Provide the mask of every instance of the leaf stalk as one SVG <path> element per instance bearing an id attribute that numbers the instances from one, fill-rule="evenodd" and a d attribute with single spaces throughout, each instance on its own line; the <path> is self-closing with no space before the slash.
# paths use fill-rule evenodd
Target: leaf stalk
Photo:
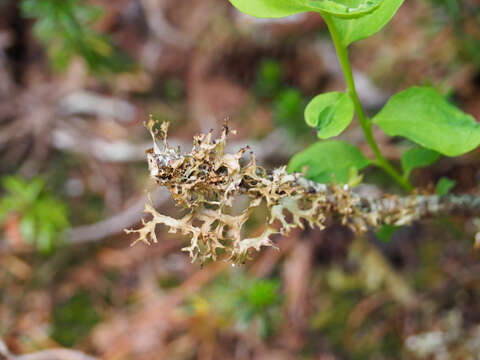
<path id="1" fill-rule="evenodd" d="M 404 189 L 409 192 L 413 191 L 413 187 L 408 180 L 404 178 L 382 154 L 373 136 L 371 126 L 371 122 L 366 116 L 363 108 L 358 96 L 355 85 L 352 69 L 349 59 L 347 47 L 342 42 L 337 28 L 330 14 L 322 13 L 322 16 L 330 32 L 345 79 L 347 87 L 347 91 L 353 102 L 356 114 L 367 141 L 373 151 L 376 158 L 374 164 L 380 167 L 394 179 Z"/>

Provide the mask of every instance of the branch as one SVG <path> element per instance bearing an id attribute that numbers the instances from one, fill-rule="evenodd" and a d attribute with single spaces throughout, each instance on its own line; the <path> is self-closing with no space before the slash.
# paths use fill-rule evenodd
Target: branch
<path id="1" fill-rule="evenodd" d="M 175 28 L 170 24 L 165 16 L 163 6 L 158 2 L 154 0 L 142 0 L 141 3 L 144 8 L 148 26 L 153 36 L 156 40 L 160 40 L 168 44 L 176 46 L 181 48 L 186 49 L 192 44 L 192 39 Z"/>
<path id="2" fill-rule="evenodd" d="M 23 355 L 14 355 L 10 353 L 5 343 L 0 339 L 0 359 L 4 360 L 96 360 L 96 358 L 85 354 L 79 351 L 67 349 L 54 349 L 44 350 Z"/>
<path id="3" fill-rule="evenodd" d="M 83 90 L 79 90 L 68 94 L 60 99 L 58 103 L 58 110 L 61 115 L 66 116 L 82 115 L 95 116 L 101 118 L 115 119 L 120 122 L 127 123 L 133 121 L 135 117 L 136 107 L 127 101 L 120 99 L 103 95 L 93 92 Z"/>
<path id="4" fill-rule="evenodd" d="M 123 211 L 97 223 L 79 226 L 66 230 L 65 237 L 70 243 L 75 244 L 91 242 L 97 241 L 121 232 L 124 227 L 132 226 L 139 222 L 144 205 L 148 198 L 147 196 L 143 196 L 132 205 Z M 149 196 L 157 208 L 169 199 L 169 194 L 162 189 L 158 189 Z"/>
<path id="5" fill-rule="evenodd" d="M 220 138 L 212 141 L 212 133 L 195 137 L 192 152 L 184 154 L 168 145 L 167 140 L 168 123 L 161 124 L 163 149 L 157 142 L 159 133 L 153 131 L 153 119 L 149 125 L 154 141 L 154 147 L 146 152 L 151 176 L 159 185 L 167 187 L 177 204 L 187 210 L 183 218 L 177 219 L 158 213 L 153 204 L 147 203 L 144 211 L 153 218 L 143 222 L 141 229 L 125 231 L 138 234 L 137 240 L 148 244 L 157 242 L 155 231 L 157 224 L 166 224 L 170 232 L 178 232 L 190 236 L 190 245 L 184 248 L 194 260 L 199 259 L 202 263 L 209 259 L 216 260 L 223 252 L 229 261 L 242 262 L 248 258 L 251 249 L 259 250 L 263 246 L 275 246 L 271 238 L 274 234 L 286 234 L 295 227 L 304 228 L 304 223 L 324 229 L 329 218 L 337 219 L 358 234 L 386 224 L 400 226 L 438 214 L 460 212 L 470 214 L 480 213 L 480 197 L 468 195 L 452 195 L 444 196 L 415 194 L 405 197 L 386 195 L 380 198 L 361 196 L 346 185 L 321 184 L 308 180 L 298 173 L 289 174 L 284 167 L 269 172 L 257 165 L 253 152 L 248 163 L 243 158 L 249 147 L 243 148 L 234 154 L 225 153 L 226 141 L 229 130 L 226 125 Z M 254 210 L 264 203 L 267 208 L 264 232 L 257 237 L 245 238 L 243 226 Z M 232 215 L 232 206 L 240 196 L 247 197 L 248 202 L 241 212 L 235 211 L 238 215 Z"/>
<path id="6" fill-rule="evenodd" d="M 67 149 L 97 157 L 102 160 L 111 161 L 117 160 L 125 161 L 144 160 L 146 145 L 136 145 L 124 142 L 120 145 L 95 138 L 90 139 L 70 131 L 56 129 L 54 133 L 54 145 L 58 148 Z M 92 224 L 84 225 L 68 229 L 65 233 L 65 237 L 71 243 L 77 244 L 97 241 L 121 232 L 124 228 L 132 226 L 139 222 L 142 216 L 141 212 L 149 197 L 143 196 L 127 209 L 106 219 Z M 259 152 L 262 160 L 273 159 L 284 159 L 290 156 L 297 148 L 282 130 L 273 132 L 264 139 L 253 143 L 252 148 Z M 154 207 L 158 208 L 170 198 L 168 192 L 163 189 L 156 189 L 150 196 L 153 202 Z M 241 142 L 232 142 L 228 148 L 238 147 Z M 174 139 L 173 144 L 179 146 L 183 143 Z M 131 149 L 122 153 L 120 148 Z"/>

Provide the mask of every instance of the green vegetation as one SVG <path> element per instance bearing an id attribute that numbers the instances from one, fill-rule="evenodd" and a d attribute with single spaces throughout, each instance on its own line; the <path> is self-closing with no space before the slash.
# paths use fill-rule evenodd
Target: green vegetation
<path id="1" fill-rule="evenodd" d="M 22 0 L 21 5 L 22 12 L 25 17 L 35 19 L 33 30 L 34 34 L 46 45 L 48 53 L 55 68 L 64 69 L 74 56 L 80 56 L 85 62 L 90 70 L 97 73 L 110 72 L 118 72 L 132 69 L 132 62 L 114 46 L 110 38 L 103 34 L 99 33 L 93 28 L 93 24 L 99 19 L 102 13 L 101 9 L 78 0 Z"/>
<path id="2" fill-rule="evenodd" d="M 409 175 L 413 169 L 429 165 L 439 157 L 431 151 L 448 156 L 459 156 L 476 148 L 480 143 L 480 128 L 474 119 L 449 103 L 435 90 L 429 87 L 412 87 L 393 96 L 379 113 L 371 119 L 367 117 L 358 97 L 348 54 L 348 46 L 352 43 L 374 34 L 387 24 L 401 5 L 404 0 L 354 1 L 332 1 L 328 0 L 312 2 L 304 0 L 284 1 L 261 0 L 229 1 L 240 10 L 250 15 L 261 17 L 281 17 L 301 12 L 317 12 L 322 16 L 330 32 L 345 77 L 347 88 L 344 93 L 328 93 L 317 96 L 310 102 L 305 111 L 305 121 L 309 126 L 317 128 L 319 139 L 328 139 L 341 133 L 351 122 L 354 110 L 367 141 L 376 157 L 367 163 L 382 168 L 394 180 L 407 191 L 414 190 L 409 181 Z M 289 166 L 290 171 L 302 171 L 308 166 L 307 176 L 317 181 L 328 181 L 347 182 L 346 170 L 352 169 L 359 171 L 366 167 L 367 161 L 358 150 L 354 151 L 351 144 L 337 143 L 334 147 L 331 139 L 323 147 L 321 142 L 293 157 Z M 423 150 L 409 150 L 402 162 L 403 174 L 387 160 L 377 145 L 372 129 L 373 125 L 378 126 L 390 136 L 401 136 L 421 146 Z M 342 149 L 342 162 L 349 165 L 338 169 L 339 149 Z M 329 162 L 317 160 L 321 157 L 333 159 Z M 332 180 L 324 174 L 334 174 Z"/>
<path id="3" fill-rule="evenodd" d="M 268 338 L 273 334 L 281 318 L 281 310 L 282 298 L 279 293 L 280 282 L 275 279 L 269 280 L 255 279 L 243 274 L 221 277 L 201 294 L 192 298 L 190 302 L 190 307 L 198 312 L 199 308 L 205 308 L 201 304 L 210 301 L 207 307 L 212 313 L 227 319 L 235 325 L 246 330 L 253 328 L 263 338 Z"/>
<path id="4" fill-rule="evenodd" d="M 52 338 L 54 339 L 60 344 L 67 347 L 70 347 L 87 335 L 93 326 L 101 320 L 99 315 L 93 306 L 89 293 L 84 291 L 80 291 L 54 309 L 53 314 L 53 323 Z"/>
<path id="5" fill-rule="evenodd" d="M 43 253 L 48 253 L 61 244 L 62 240 L 61 232 L 69 226 L 66 204 L 54 196 L 47 190 L 45 182 L 40 178 L 35 178 L 29 181 L 17 176 L 5 176 L 1 181 L 2 185 L 6 192 L 0 198 L 0 223 L 5 224 L 11 216 L 18 217 L 21 236 L 28 243 L 35 244 L 39 251 Z"/>
<path id="6" fill-rule="evenodd" d="M 400 0 L 282 0 L 178 1 L 0 0 L 2 23 L 0 30 L 0 159 L 0 358 L 33 358 L 44 351 L 112 359 L 360 359 L 472 359 L 480 353 L 480 251 L 480 219 L 474 212 L 428 213 L 425 220 L 379 226 L 368 223 L 358 234 L 348 212 L 330 212 L 329 206 L 310 213 L 316 218 L 326 215 L 321 227 L 311 226 L 307 217 L 295 219 L 296 213 L 307 213 L 314 202 L 299 197 L 302 183 L 310 199 L 334 188 L 337 203 L 356 201 L 366 209 L 375 207 L 364 201 L 432 198 L 432 203 L 477 196 L 480 179 L 480 108 L 477 100 L 480 87 L 479 1 L 431 0 L 404 2 Z M 211 217 L 209 233 L 225 218 L 241 217 L 252 191 L 244 192 L 249 183 L 266 196 L 240 228 L 233 221 L 217 231 L 225 248 L 233 243 L 232 231 L 239 228 L 242 241 L 263 235 L 265 229 L 300 224 L 305 227 L 269 236 L 273 248 L 263 245 L 230 267 L 226 248 L 218 249 L 217 262 L 194 263 L 183 253 L 185 222 L 174 232 L 162 224 L 153 229 L 159 244 L 130 246 L 135 238 L 121 231 L 126 227 L 140 229 L 146 187 L 159 214 L 176 218 L 198 214 L 198 202 L 208 198 L 191 196 L 193 207 L 177 208 L 149 178 L 144 152 L 150 140 L 141 124 L 150 113 L 158 122 L 153 129 L 161 133 L 161 121 L 168 121 L 172 149 L 188 155 L 191 137 L 213 128 L 212 139 L 218 138 L 225 117 L 233 134 L 224 154 L 233 162 L 235 152 L 250 144 L 238 164 L 247 166 L 255 154 L 257 169 L 216 196 L 205 207 L 207 215 L 219 208 L 216 202 L 234 193 L 224 212 Z M 206 194 L 238 170 L 217 168 Z M 125 102 L 134 110 L 132 117 L 113 116 L 118 104 Z M 288 19 L 258 20 L 240 14 L 230 3 L 247 14 L 270 18 L 297 14 Z M 301 171 L 292 187 L 273 187 L 292 177 L 289 173 Z M 180 193 L 194 182 L 185 171 Z M 210 237 L 199 234 L 198 240 L 204 250 Z M 413 206 L 403 213 L 405 218 L 416 215 Z M 207 222 L 196 219 L 187 224 L 201 227 Z M 325 43 L 330 33 L 337 52 Z M 336 53 L 343 72 L 334 66 Z M 269 201 L 277 217 L 269 217 Z M 320 184 L 303 181 L 303 176 Z"/>

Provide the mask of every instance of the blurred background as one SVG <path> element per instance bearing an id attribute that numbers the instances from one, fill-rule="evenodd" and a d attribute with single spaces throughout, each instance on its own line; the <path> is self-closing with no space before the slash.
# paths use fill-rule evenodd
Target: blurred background
<path id="1" fill-rule="evenodd" d="M 159 244 L 130 246 L 134 238 L 123 233 L 124 228 L 139 226 L 147 189 L 161 212 L 175 214 L 169 195 L 149 180 L 144 152 L 152 143 L 143 123 L 150 113 L 159 121 L 170 121 L 170 142 L 189 152 L 192 135 L 214 129 L 217 134 L 225 117 L 238 132 L 230 143 L 232 151 L 250 144 L 264 168 L 286 164 L 293 154 L 316 141 L 315 133 L 303 123 L 303 110 L 309 99 L 321 92 L 344 89 L 344 80 L 321 16 L 306 13 L 276 20 L 255 19 L 239 13 L 225 0 L 0 0 L 0 337 L 14 355 L 56 347 L 72 348 L 102 359 L 331 359 L 480 359 L 480 253 L 473 251 L 473 236 L 480 223 L 474 219 L 444 216 L 403 228 L 390 227 L 358 238 L 341 226 L 293 232 L 288 238 L 276 237 L 279 250 L 263 249 L 243 266 L 234 268 L 223 262 L 207 264 L 202 269 L 180 250 L 187 239 L 158 227 Z M 360 97 L 370 114 L 375 114 L 392 93 L 417 84 L 432 84 L 464 110 L 480 120 L 480 0 L 407 0 L 389 25 L 379 33 L 350 47 Z M 441 179 L 456 193 L 474 192 L 480 179 L 480 151 L 475 151 L 459 158 L 444 158 L 428 169 L 415 170 L 414 185 L 428 188 Z M 368 191 L 400 192 L 384 173 L 371 168 L 363 178 Z M 375 135 L 387 157 L 397 164 L 408 143 L 376 131 Z M 340 138 L 357 145 L 369 156 L 360 128 L 354 122 Z M 252 232 L 263 226 L 260 217 L 247 223 Z M 0 347 L 0 357 L 9 359 Z"/>

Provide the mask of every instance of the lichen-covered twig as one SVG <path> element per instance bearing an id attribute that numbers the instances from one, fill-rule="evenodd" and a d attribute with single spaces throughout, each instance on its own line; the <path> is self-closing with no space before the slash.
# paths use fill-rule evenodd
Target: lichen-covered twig
<path id="1" fill-rule="evenodd" d="M 480 214 L 480 197 L 468 195 L 451 195 L 440 197 L 436 195 L 415 194 L 406 197 L 388 196 L 378 199 L 362 197 L 345 185 L 316 183 L 305 178 L 300 173 L 290 174 L 282 167 L 269 172 L 256 164 L 255 155 L 251 153 L 248 162 L 245 158 L 248 146 L 233 154 L 224 153 L 227 137 L 232 131 L 225 125 L 220 139 L 212 139 L 212 132 L 194 137 L 192 152 L 186 154 L 170 147 L 167 142 L 168 123 L 163 123 L 159 129 L 154 129 L 154 121 L 150 119 L 148 126 L 152 134 L 154 147 L 146 151 L 151 176 L 160 185 L 168 188 L 177 204 L 186 210 L 185 216 L 177 219 L 158 213 L 152 205 L 147 203 L 144 211 L 152 216 L 152 220 L 142 221 L 144 226 L 135 230 L 125 230 L 129 233 L 137 233 L 138 237 L 134 243 L 141 241 L 146 243 L 157 242 L 155 230 L 157 224 L 166 224 L 172 233 L 180 232 L 190 237 L 190 245 L 184 248 L 194 260 L 199 259 L 202 263 L 209 259 L 216 260 L 221 256 L 233 262 L 243 262 L 251 249 L 259 250 L 263 246 L 275 246 L 270 237 L 274 234 L 286 234 L 293 228 L 303 228 L 305 224 L 323 229 L 328 218 L 335 218 L 355 232 L 362 232 L 385 224 L 402 225 L 439 213 L 457 211 Z M 266 225 L 262 235 L 248 238 L 244 237 L 244 225 L 254 209 L 263 203 L 267 206 Z M 232 207 L 234 200 L 242 195 L 248 196 L 248 203 L 240 214 L 232 215 Z"/>

